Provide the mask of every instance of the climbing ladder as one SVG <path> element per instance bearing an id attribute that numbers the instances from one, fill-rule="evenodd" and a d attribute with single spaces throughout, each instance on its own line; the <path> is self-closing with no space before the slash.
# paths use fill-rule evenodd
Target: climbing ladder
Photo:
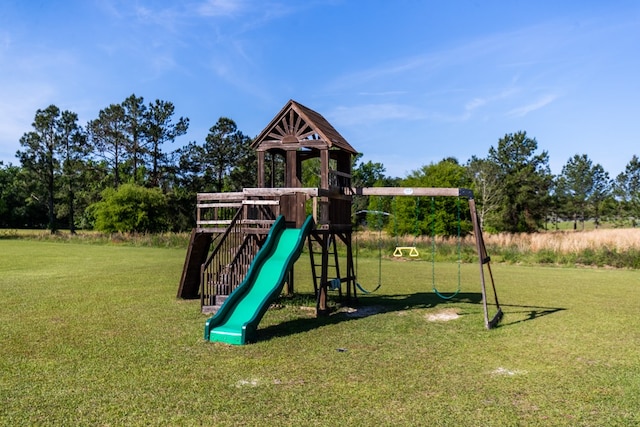
<path id="1" fill-rule="evenodd" d="M 312 232 L 308 239 L 308 246 L 315 294 L 318 294 L 319 287 L 325 284 L 332 290 L 338 290 L 340 296 L 342 296 L 340 268 L 336 242 L 335 236 L 330 233 L 326 233 Z M 325 265 L 325 270 L 322 269 Z"/>
<path id="2" fill-rule="evenodd" d="M 351 232 L 342 232 L 334 230 L 315 230 L 308 236 L 308 248 L 311 265 L 314 290 L 317 301 L 317 314 L 323 314 L 328 313 L 327 300 L 327 290 L 337 290 L 340 298 L 343 297 L 342 284 L 346 284 L 346 301 L 356 298 L 356 278 L 351 247 Z M 346 250 L 346 265 L 344 269 L 341 268 L 338 252 L 338 239 L 344 243 Z"/>

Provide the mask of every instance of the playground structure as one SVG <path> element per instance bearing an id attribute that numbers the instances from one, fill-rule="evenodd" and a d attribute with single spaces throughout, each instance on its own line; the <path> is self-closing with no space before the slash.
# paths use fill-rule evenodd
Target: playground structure
<path id="1" fill-rule="evenodd" d="M 358 287 L 353 258 L 352 200 L 355 196 L 431 197 L 462 197 L 468 200 L 479 263 L 485 325 L 489 330 L 500 321 L 502 315 L 476 209 L 472 190 L 457 188 L 351 187 L 352 156 L 358 153 L 320 114 L 294 101 L 290 100 L 252 143 L 258 158 L 258 188 L 245 188 L 242 192 L 222 193 L 200 193 L 197 197 L 196 226 L 192 231 L 177 296 L 186 299 L 200 298 L 203 313 L 214 313 L 221 309 L 227 298 L 250 276 L 253 261 L 268 241 L 274 222 L 280 227 L 304 231 L 311 263 L 317 315 L 328 314 L 327 291 L 335 288 L 341 297 L 356 299 Z M 270 290 L 277 289 L 277 294 L 261 300 L 256 311 L 261 316 L 272 298 L 277 297 L 286 282 L 285 293 L 294 293 L 293 264 L 281 263 L 283 281 L 269 285 Z M 311 159 L 319 159 L 320 186 L 316 188 L 302 187 L 302 163 Z M 485 270 L 487 270 L 496 311 L 490 319 Z M 417 251 L 415 247 L 399 247 L 394 255 L 405 253 L 414 257 Z M 346 253 L 341 265 L 337 247 L 338 239 L 345 245 Z M 309 212 L 315 226 L 309 228 Z M 300 253 L 290 252 L 294 260 Z M 346 295 L 342 294 L 343 283 Z"/>

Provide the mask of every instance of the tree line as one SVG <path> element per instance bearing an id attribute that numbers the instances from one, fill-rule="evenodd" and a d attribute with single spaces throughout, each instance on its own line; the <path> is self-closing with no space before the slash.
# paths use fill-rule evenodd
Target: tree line
<path id="1" fill-rule="evenodd" d="M 636 227 L 640 212 L 640 159 L 634 155 L 622 172 L 614 178 L 599 164 L 594 162 L 585 154 L 576 154 L 567 161 L 558 175 L 551 174 L 548 151 L 539 151 L 536 139 L 528 136 L 524 130 L 500 137 L 496 146 L 491 146 L 485 157 L 473 156 L 464 164 L 452 157 L 422 167 L 402 179 L 390 180 L 384 176 L 384 165 L 377 163 L 362 164 L 354 172 L 354 177 L 366 186 L 384 185 L 468 188 L 473 190 L 483 230 L 494 232 L 533 232 L 545 229 L 557 229 L 560 222 L 572 220 L 574 229 L 584 229 L 586 221 L 593 220 L 597 229 L 604 220 L 616 227 Z M 460 210 L 456 200 L 441 200 L 423 201 L 410 198 L 363 201 L 371 211 L 383 211 L 392 213 L 384 222 L 384 227 L 392 234 L 433 234 L 453 236 L 462 230 L 463 234 L 471 230 L 469 214 L 464 209 Z"/>
<path id="2" fill-rule="evenodd" d="M 231 118 L 221 117 L 210 129 L 204 141 L 193 141 L 178 149 L 170 150 L 166 147 L 189 130 L 189 118 L 175 116 L 175 106 L 170 102 L 161 100 L 145 103 L 143 98 L 132 94 L 119 104 L 112 104 L 100 111 L 97 117 L 81 125 L 76 114 L 51 105 L 36 112 L 32 126 L 20 139 L 20 149 L 16 152 L 19 166 L 0 164 L 0 228 L 47 228 L 53 232 L 64 227 L 74 234 L 77 228 L 129 232 L 185 231 L 193 226 L 197 192 L 235 191 L 256 185 L 256 154 L 250 147 L 252 139 L 241 132 Z M 600 164 L 595 163 L 585 154 L 577 154 L 567 161 L 559 175 L 550 173 L 548 152 L 538 150 L 537 141 L 522 131 L 504 135 L 483 157 L 473 156 L 463 164 L 453 157 L 423 166 L 402 178 L 387 176 L 383 163 L 362 162 L 362 154 L 354 158 L 352 186 L 460 187 L 473 189 L 483 226 L 488 231 L 529 232 L 552 227 L 560 221 L 572 220 L 575 228 L 583 227 L 586 220 L 593 219 L 597 227 L 604 220 L 619 226 L 635 226 L 640 213 L 640 160 L 634 155 L 623 172 L 612 179 Z M 455 200 L 425 200 L 406 198 L 361 198 L 354 201 L 354 211 L 393 211 L 393 220 L 385 219 L 384 226 L 395 234 L 453 234 L 470 230 L 469 219 Z M 317 186 L 319 163 L 312 160 L 303 163 L 303 186 Z M 277 157 L 267 163 L 273 176 L 283 176 L 282 158 Z"/>
<path id="3" fill-rule="evenodd" d="M 248 150 L 251 139 L 238 130 L 233 120 L 221 117 L 210 129 L 203 143 L 191 142 L 180 149 L 166 150 L 167 145 L 188 132 L 189 118 L 175 117 L 175 106 L 170 102 L 161 100 L 145 103 L 143 98 L 132 94 L 123 101 L 100 110 L 97 117 L 81 125 L 75 112 L 61 110 L 55 104 L 36 111 L 31 130 L 22 135 L 16 156 L 20 166 L 0 164 L 0 228 L 48 228 L 52 232 L 67 227 L 73 234 L 77 228 L 107 231 L 134 231 L 145 232 L 186 230 L 192 226 L 197 192 L 236 190 L 255 181 L 255 155 Z"/>

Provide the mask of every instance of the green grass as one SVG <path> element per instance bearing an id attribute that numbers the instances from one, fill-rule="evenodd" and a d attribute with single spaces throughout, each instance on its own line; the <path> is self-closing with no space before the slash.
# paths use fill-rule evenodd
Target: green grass
<path id="1" fill-rule="evenodd" d="M 283 309 L 268 311 L 259 328 L 258 343 L 237 347 L 203 341 L 204 318 L 196 301 L 176 300 L 175 296 L 185 253 L 184 249 L 139 247 L 2 239 L 0 247 L 0 425 L 168 425 L 263 425 L 296 426 L 354 425 L 505 426 L 541 425 L 568 426 L 635 425 L 639 424 L 640 366 L 637 351 L 640 335 L 637 294 L 640 284 L 638 271 L 496 265 L 492 266 L 505 316 L 499 329 L 484 330 L 477 264 L 462 265 L 460 299 L 445 303 L 431 293 L 431 263 L 424 261 L 383 260 L 382 287 L 376 294 L 361 296 L 358 308 L 375 307 L 383 311 L 360 319 L 339 313 L 317 320 L 305 306 L 312 304 L 308 259 L 304 255 L 296 265 L 297 298 L 282 298 Z M 437 263 L 435 277 L 442 292 L 456 291 L 458 267 L 453 263 Z M 359 259 L 359 282 L 371 289 L 378 283 L 377 259 Z M 445 322 L 428 322 L 426 315 L 453 310 L 461 317 Z"/>

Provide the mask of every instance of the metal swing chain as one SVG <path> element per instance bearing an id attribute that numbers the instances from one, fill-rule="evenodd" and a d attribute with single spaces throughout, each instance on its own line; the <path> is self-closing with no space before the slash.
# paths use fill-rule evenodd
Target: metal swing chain
<path id="1" fill-rule="evenodd" d="M 359 290 L 365 294 L 369 294 L 377 291 L 381 287 L 382 283 L 382 229 L 384 224 L 382 207 L 381 196 L 376 200 L 378 200 L 376 212 L 376 215 L 378 215 L 378 276 L 378 282 L 376 287 L 372 290 L 368 290 L 363 287 L 356 281 L 356 286 Z"/>
<path id="2" fill-rule="evenodd" d="M 457 241 L 458 263 L 458 286 L 455 292 L 449 295 L 444 295 L 437 290 L 435 278 L 435 234 L 435 198 L 432 196 L 432 284 L 434 293 L 444 300 L 449 300 L 458 295 L 461 289 L 461 226 L 460 203 L 460 197 L 457 198 Z"/>

